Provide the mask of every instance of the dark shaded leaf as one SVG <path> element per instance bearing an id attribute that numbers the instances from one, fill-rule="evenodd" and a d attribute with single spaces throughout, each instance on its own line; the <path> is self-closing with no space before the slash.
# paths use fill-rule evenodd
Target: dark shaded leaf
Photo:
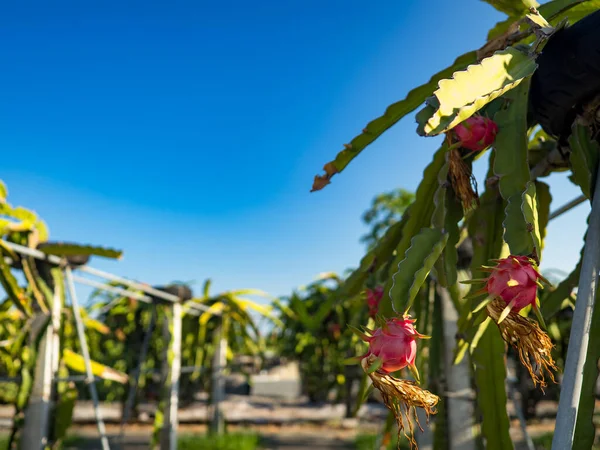
<path id="1" fill-rule="evenodd" d="M 411 245 L 407 250 L 404 258 L 399 264 L 396 272 L 392 277 L 391 299 L 397 311 L 401 312 L 409 310 L 419 290 L 425 281 L 433 266 L 440 256 L 448 240 L 448 234 L 436 228 L 425 228 L 411 240 Z"/>
<path id="2" fill-rule="evenodd" d="M 571 150 L 570 158 L 573 174 L 573 180 L 581 189 L 583 193 L 588 199 L 592 198 L 593 189 L 595 182 L 598 164 L 600 156 L 600 147 L 596 141 L 592 139 L 589 127 L 578 123 L 574 123 L 572 129 L 572 133 L 569 139 L 569 143 Z"/>
<path id="3" fill-rule="evenodd" d="M 511 254 L 520 255 L 528 255 L 532 253 L 534 246 L 523 210 L 524 195 L 527 190 L 530 179 L 530 172 L 527 158 L 528 150 L 527 122 L 526 117 L 529 81 L 522 84 L 507 95 L 507 103 L 505 108 L 496 114 L 496 120 L 499 130 L 494 145 L 495 158 L 493 166 L 494 174 L 499 180 L 499 190 L 502 197 L 507 203 L 504 224 L 505 231 L 504 238 L 510 248 Z"/>
<path id="4" fill-rule="evenodd" d="M 61 256 L 84 255 L 92 255 L 110 258 L 120 259 L 122 255 L 122 251 L 113 249 L 96 246 L 75 244 L 73 243 L 54 243 L 50 244 L 45 244 L 38 249 L 46 254 Z"/>

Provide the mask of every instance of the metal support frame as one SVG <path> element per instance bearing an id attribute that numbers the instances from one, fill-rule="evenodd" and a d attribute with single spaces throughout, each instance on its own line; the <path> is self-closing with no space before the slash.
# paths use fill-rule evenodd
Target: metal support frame
<path id="1" fill-rule="evenodd" d="M 581 269 L 577 296 L 570 334 L 564 373 L 561 386 L 561 391 L 552 446 L 553 450 L 571 449 L 573 445 L 576 422 L 580 403 L 583 380 L 583 374 L 589 343 L 590 331 L 595 303 L 600 267 L 600 181 L 595 186 Z M 597 173 L 600 175 L 600 165 Z"/>
<path id="2" fill-rule="evenodd" d="M 583 194 L 560 207 L 556 210 L 550 213 L 548 219 L 549 221 L 554 219 L 567 212 L 573 208 L 585 202 L 588 199 Z"/>
<path id="3" fill-rule="evenodd" d="M 147 302 L 152 303 L 158 298 L 172 303 L 173 312 L 172 331 L 170 347 L 173 358 L 171 365 L 169 384 L 167 441 L 169 450 L 176 450 L 178 421 L 177 415 L 180 378 L 182 371 L 181 362 L 182 314 L 198 315 L 209 309 L 207 306 L 189 301 L 184 303 L 179 297 L 138 282 L 87 266 L 70 267 L 64 258 L 54 255 L 49 255 L 35 249 L 2 240 L 2 244 L 20 254 L 46 261 L 64 268 L 69 295 L 72 303 L 77 330 L 86 368 L 85 381 L 89 388 L 94 405 L 95 414 L 103 450 L 110 450 L 103 419 L 99 407 L 99 401 L 86 340 L 83 322 L 80 311 L 74 281 L 100 289 Z M 44 368 L 40 376 L 41 382 L 39 395 L 42 400 L 43 410 L 48 418 L 50 409 L 46 406 L 57 381 L 56 376 L 60 356 L 59 352 L 58 331 L 60 323 L 60 309 L 53 311 L 53 329 L 56 336 L 48 339 L 48 343 L 44 344 L 44 361 L 37 365 Z M 127 289 L 117 286 L 113 286 L 73 275 L 72 269 L 124 285 Z M 49 419 L 44 422 L 33 413 L 29 415 L 29 422 L 39 427 L 40 423 L 49 423 Z M 47 427 L 43 426 L 40 432 L 47 437 Z M 41 439 L 35 438 L 41 444 L 45 442 L 43 436 Z M 37 435 L 30 433 L 32 439 Z M 212 314 L 219 315 L 215 310 Z M 223 359 L 225 354 L 223 349 Z"/>
<path id="4" fill-rule="evenodd" d="M 446 369 L 446 380 L 447 390 L 455 395 L 447 395 L 447 416 L 449 436 L 449 450 L 476 450 L 476 443 L 474 429 L 474 421 L 475 411 L 473 399 L 468 396 L 456 395 L 462 392 L 471 393 L 471 378 L 468 362 L 466 358 L 457 365 L 453 365 L 453 358 L 455 339 L 457 332 L 458 313 L 451 300 L 450 294 L 446 288 L 437 288 L 441 300 L 444 342 L 444 365 Z"/>
<path id="5" fill-rule="evenodd" d="M 221 408 L 221 403 L 225 398 L 225 381 L 223 376 L 223 372 L 226 366 L 226 360 L 227 340 L 223 328 L 223 324 L 220 324 L 216 333 L 216 348 L 213 358 L 212 381 L 212 410 L 211 431 L 219 434 L 224 432 L 224 417 Z"/>
<path id="6" fill-rule="evenodd" d="M 66 267 L 65 272 L 68 290 L 76 325 L 77 332 L 84 360 L 86 373 L 87 376 L 85 381 L 88 386 L 90 394 L 92 398 L 97 426 L 100 436 L 101 444 L 103 450 L 110 450 L 110 448 L 102 415 L 100 410 L 98 394 L 96 389 L 95 378 L 93 374 L 87 341 L 85 336 L 85 332 L 77 297 L 73 278 L 70 267 Z"/>
<path id="7" fill-rule="evenodd" d="M 48 444 L 49 439 L 53 404 L 60 357 L 60 345 L 59 336 L 61 313 L 64 295 L 64 286 L 57 284 L 54 289 L 50 322 L 44 331 L 44 335 L 40 341 L 32 391 L 30 396 L 25 415 L 25 420 L 22 434 L 21 447 L 28 450 L 39 449 L 44 449 Z M 48 317 L 41 313 L 35 320 L 34 326 L 41 327 Z"/>
<path id="8" fill-rule="evenodd" d="M 148 295 L 143 296 L 138 293 L 127 290 L 121 288 L 100 283 L 80 277 L 76 277 L 79 283 L 91 285 L 105 290 L 120 293 L 126 296 L 140 299 L 142 296 L 144 300 L 151 301 L 153 297 L 168 301 L 174 303 L 179 303 L 182 301 L 176 296 L 151 287 L 151 286 L 87 266 L 79 266 L 72 269 L 78 271 L 94 276 L 122 284 L 132 289 L 143 292 Z M 59 256 L 46 254 L 41 251 L 7 241 L 1 240 L 2 244 L 18 253 L 36 258 L 36 259 L 45 260 L 57 265 L 65 265 L 66 261 Z M 209 308 L 207 306 L 191 302 L 186 302 L 184 306 L 201 311 L 207 311 Z M 212 314 L 218 315 L 218 311 Z"/>
<path id="9" fill-rule="evenodd" d="M 177 450 L 178 412 L 179 391 L 181 370 L 181 352 L 182 330 L 182 303 L 174 303 L 172 308 L 173 310 L 173 323 L 170 347 L 172 352 L 171 371 L 169 401 L 168 405 L 169 411 L 169 450 Z"/>
<path id="10" fill-rule="evenodd" d="M 169 388 L 165 391 L 166 398 L 164 414 L 164 424 L 160 436 L 160 446 L 161 450 L 177 450 L 178 416 L 179 390 L 181 371 L 181 350 L 182 328 L 182 303 L 174 303 L 172 306 L 172 318 L 171 327 L 164 325 L 163 332 L 168 338 L 169 345 L 163 363 L 163 379 Z"/>

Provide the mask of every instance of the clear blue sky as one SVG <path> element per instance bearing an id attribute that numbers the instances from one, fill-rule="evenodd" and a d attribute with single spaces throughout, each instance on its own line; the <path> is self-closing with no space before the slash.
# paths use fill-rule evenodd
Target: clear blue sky
<path id="1" fill-rule="evenodd" d="M 486 31 L 503 16 L 478 0 L 386 1 L 293 0 L 280 2 L 114 1 L 13 2 L 3 5 L 0 17 L 0 39 L 3 43 L 0 110 L 0 144 L 3 154 L 0 176 L 9 186 L 9 201 L 35 209 L 49 224 L 53 239 L 108 245 L 125 250 L 122 262 L 95 260 L 98 267 L 155 284 L 212 278 L 215 290 L 255 287 L 280 295 L 312 280 L 320 271 L 342 271 L 357 264 L 365 250 L 358 240 L 365 230 L 359 218 L 375 194 L 398 186 L 414 190 L 439 140 L 418 138 L 412 114 L 369 148 L 323 191 L 309 194 L 313 176 L 372 118 L 462 53 L 484 44 Z M 550 227 L 544 266 L 567 270 L 577 262 L 588 206 L 582 206 Z M 560 176 L 552 178 L 557 207 L 579 193 Z"/>

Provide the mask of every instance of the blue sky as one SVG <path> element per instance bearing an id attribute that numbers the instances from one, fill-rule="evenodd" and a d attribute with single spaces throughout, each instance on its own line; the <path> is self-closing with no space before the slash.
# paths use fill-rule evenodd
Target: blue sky
<path id="1" fill-rule="evenodd" d="M 256 287 L 278 296 L 312 280 L 320 271 L 341 271 L 356 265 L 365 251 L 358 238 L 366 231 L 359 217 L 377 193 L 397 187 L 414 190 L 439 141 L 416 136 L 413 114 L 407 117 L 369 148 L 322 192 L 309 194 L 314 174 L 373 118 L 460 54 L 483 45 L 487 30 L 503 17 L 487 4 L 475 0 L 439 1 L 340 1 L 292 0 L 283 2 L 96 2 L 14 2 L 1 7 L 0 38 L 4 43 L 0 109 L 0 145 L 4 155 L 0 176 L 8 185 L 10 202 L 34 209 L 48 222 L 53 239 L 114 246 L 126 251 L 121 262 L 95 260 L 94 266 L 154 284 L 212 278 L 215 290 Z M 551 224 L 543 266 L 568 270 L 577 262 L 588 208 L 585 204 Z M 579 194 L 562 175 L 550 178 L 556 207 Z"/>

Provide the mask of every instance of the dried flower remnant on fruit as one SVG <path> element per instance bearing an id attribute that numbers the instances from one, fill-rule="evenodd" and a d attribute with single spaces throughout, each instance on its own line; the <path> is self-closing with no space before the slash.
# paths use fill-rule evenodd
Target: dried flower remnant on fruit
<path id="1" fill-rule="evenodd" d="M 380 392 L 385 405 L 394 415 L 398 428 L 398 438 L 403 433 L 410 445 L 411 449 L 418 449 L 414 436 L 413 418 L 421 431 L 423 431 L 416 412 L 417 407 L 423 408 L 426 414 L 428 422 L 430 415 L 438 413 L 435 408 L 439 401 L 439 397 L 426 390 L 419 387 L 415 382 L 396 378 L 380 370 L 369 373 L 369 368 L 374 362 L 376 358 L 372 355 L 361 360 L 362 367 L 368 374 L 375 388 Z"/>
<path id="2" fill-rule="evenodd" d="M 494 121 L 486 117 L 480 116 L 472 116 L 456 126 L 453 130 L 455 136 L 459 142 L 460 147 L 473 151 L 480 151 L 485 149 L 491 145 L 494 141 L 498 132 L 498 126 Z"/>
<path id="3" fill-rule="evenodd" d="M 517 312 L 529 305 L 536 309 L 537 287 L 543 287 L 538 280 L 543 278 L 534 265 L 534 261 L 525 256 L 510 256 L 507 258 L 498 260 L 486 282 L 486 288 L 489 295 L 493 298 L 502 298 L 507 305 L 511 306 L 512 311 Z"/>
<path id="4" fill-rule="evenodd" d="M 542 389 L 547 386 L 544 375 L 544 370 L 548 373 L 551 380 L 555 382 L 554 373 L 557 369 L 551 354 L 553 347 L 550 337 L 542 330 L 537 323 L 512 311 L 498 324 L 500 316 L 505 308 L 505 303 L 501 298 L 497 298 L 487 305 L 487 310 L 489 315 L 497 324 L 504 341 L 518 351 L 520 361 L 527 369 L 535 385 L 539 384 Z"/>
<path id="5" fill-rule="evenodd" d="M 378 312 L 379 304 L 383 296 L 384 291 L 382 286 L 378 286 L 373 290 L 367 289 L 366 293 L 367 297 L 367 303 L 369 310 L 369 316 L 374 318 Z"/>
<path id="6" fill-rule="evenodd" d="M 449 151 L 448 158 L 448 165 L 449 163 L 448 173 L 451 185 L 456 195 L 461 201 L 463 208 L 466 212 L 478 206 L 479 202 L 479 198 L 475 188 L 476 183 L 470 167 L 465 162 L 462 158 L 458 150 L 455 148 Z"/>
<path id="7" fill-rule="evenodd" d="M 550 284 L 539 272 L 534 260 L 526 256 L 519 256 L 511 255 L 507 258 L 496 260 L 496 267 L 484 267 L 480 269 L 491 273 L 486 279 L 472 280 L 468 283 L 486 283 L 483 288 L 474 292 L 471 296 L 488 295 L 490 300 L 486 306 L 487 313 L 497 325 L 505 342 L 517 350 L 522 363 L 528 370 L 535 385 L 539 384 L 542 388 L 546 386 L 544 371 L 548 372 L 553 382 L 555 381 L 553 373 L 557 368 L 551 355 L 553 346 L 550 339 L 537 323 L 518 314 L 524 307 L 531 306 L 541 324 L 545 325 L 538 307 L 537 292 L 537 287 L 543 287 L 540 280 Z"/>
<path id="8" fill-rule="evenodd" d="M 439 397 L 417 386 L 419 375 L 415 365 L 415 360 L 417 351 L 416 340 L 428 338 L 417 331 L 414 325 L 415 321 L 408 315 L 385 320 L 378 318 L 378 328 L 374 330 L 365 330 L 365 333 L 358 332 L 362 339 L 370 345 L 367 353 L 359 357 L 361 365 L 372 381 L 373 387 L 379 390 L 387 408 L 393 413 L 398 426 L 398 437 L 403 433 L 409 442 L 412 449 L 418 449 L 414 436 L 413 419 L 417 423 L 418 427 L 422 430 L 416 414 L 416 407 L 424 408 L 428 419 L 430 415 L 436 413 L 435 407 L 439 401 Z M 395 378 L 392 373 L 405 368 L 409 368 L 417 382 Z"/>

